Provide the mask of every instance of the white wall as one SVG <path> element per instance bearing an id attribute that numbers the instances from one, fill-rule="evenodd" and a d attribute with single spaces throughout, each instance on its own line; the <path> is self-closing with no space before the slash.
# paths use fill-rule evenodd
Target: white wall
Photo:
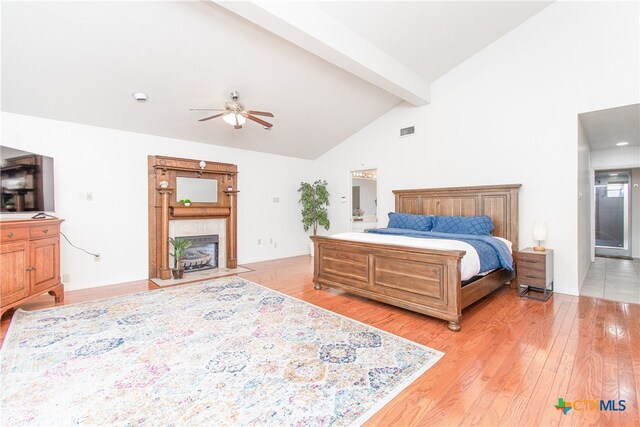
<path id="1" fill-rule="evenodd" d="M 2 113 L 2 145 L 54 157 L 57 216 L 65 219 L 61 229 L 76 245 L 101 254 L 102 262 L 95 262 L 92 257 L 72 248 L 62 238 L 61 245 L 61 274 L 70 274 L 71 279 L 64 287 L 71 290 L 148 278 L 148 228 L 147 155 L 160 155 L 199 159 L 237 164 L 239 172 L 238 219 L 238 261 L 242 263 L 271 259 L 308 253 L 308 240 L 300 222 L 300 209 L 297 190 L 301 180 L 313 180 L 311 161 L 204 144 L 6 113 Z M 93 192 L 93 201 L 86 201 L 86 192 Z M 274 197 L 279 197 L 279 203 L 272 202 Z M 268 244 L 271 237 L 276 244 Z M 256 244 L 260 237 L 262 245 Z"/>
<path id="2" fill-rule="evenodd" d="M 590 158 L 591 150 L 581 121 L 578 118 L 578 189 L 577 208 L 578 219 L 577 223 L 578 237 L 577 247 L 578 255 L 578 275 L 579 285 L 581 286 L 591 264 L 593 247 L 592 215 L 593 173 L 590 167 Z"/>
<path id="3" fill-rule="evenodd" d="M 555 249 L 555 289 L 560 292 L 578 295 L 577 212 L 578 140 L 576 118 L 578 113 L 640 102 L 638 3 L 556 2 L 432 84 L 432 103 L 418 108 L 403 104 L 372 123 L 319 159 L 320 176 L 329 180 L 331 195 L 332 232 L 348 230 L 349 205 L 338 203 L 340 196 L 348 196 L 351 190 L 340 177 L 350 170 L 366 167 L 378 167 L 378 205 L 381 213 L 394 209 L 392 189 L 520 183 L 520 248 L 534 244 L 531 237 L 534 220 L 547 220 L 549 235 L 546 245 Z M 398 139 L 399 128 L 415 125 L 417 134 L 410 138 Z"/>

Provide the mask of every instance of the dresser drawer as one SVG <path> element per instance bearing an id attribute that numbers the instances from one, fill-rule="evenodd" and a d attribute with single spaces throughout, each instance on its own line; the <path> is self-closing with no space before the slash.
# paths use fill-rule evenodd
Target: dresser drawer
<path id="1" fill-rule="evenodd" d="M 525 253 L 523 252 L 519 252 L 518 257 L 518 262 L 529 267 L 535 268 L 539 268 L 544 269 L 546 262 L 546 257 L 543 253 L 542 255 Z"/>
<path id="2" fill-rule="evenodd" d="M 520 268 L 518 271 L 518 278 L 520 283 L 526 285 L 534 286 L 544 288 L 547 284 L 547 280 L 544 273 L 538 274 L 534 272 L 528 271 L 522 271 Z"/>
<path id="3" fill-rule="evenodd" d="M 34 239 L 41 238 L 56 236 L 59 234 L 59 225 L 43 225 L 41 226 L 34 226 L 30 227 L 30 238 Z"/>
<path id="4" fill-rule="evenodd" d="M 543 262 L 530 262 L 519 259 L 518 262 L 518 272 L 522 273 L 544 277 L 546 273 L 546 264 Z"/>
<path id="5" fill-rule="evenodd" d="M 2 227 L 0 234 L 0 242 L 8 242 L 22 240 L 29 238 L 29 229 L 26 227 L 14 227 L 16 228 L 8 227 Z"/>

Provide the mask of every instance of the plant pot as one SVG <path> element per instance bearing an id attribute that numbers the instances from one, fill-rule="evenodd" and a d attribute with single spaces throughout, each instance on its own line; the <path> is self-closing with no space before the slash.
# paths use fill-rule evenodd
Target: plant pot
<path id="1" fill-rule="evenodd" d="M 312 241 L 309 242 L 310 256 L 313 257 L 314 257 L 314 242 Z"/>
<path id="2" fill-rule="evenodd" d="M 185 201 L 184 206 L 187 207 L 191 206 L 191 203 L 190 202 L 186 202 Z"/>
<path id="3" fill-rule="evenodd" d="M 175 269 L 171 269 L 173 278 L 176 279 L 181 279 L 183 278 L 184 270 L 183 268 L 177 269 L 173 268 Z"/>

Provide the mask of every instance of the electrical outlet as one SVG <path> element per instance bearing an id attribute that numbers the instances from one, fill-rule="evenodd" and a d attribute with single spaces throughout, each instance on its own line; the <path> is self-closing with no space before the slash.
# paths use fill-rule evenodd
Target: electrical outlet
<path id="1" fill-rule="evenodd" d="M 96 254 L 94 257 L 94 261 L 97 262 L 101 261 L 101 254 Z"/>
<path id="2" fill-rule="evenodd" d="M 89 201 L 93 201 L 93 193 L 91 192 L 87 192 L 86 195 L 86 200 Z"/>
<path id="3" fill-rule="evenodd" d="M 62 278 L 62 282 L 65 283 L 69 283 L 70 281 L 70 274 L 63 274 Z"/>
<path id="4" fill-rule="evenodd" d="M 273 244 L 274 240 L 273 242 L 273 238 L 270 238 L 269 241 L 270 244 Z"/>
<path id="5" fill-rule="evenodd" d="M 257 244 L 260 245 L 261 245 L 261 239 L 259 239 L 261 238 L 257 239 Z"/>
<path id="6" fill-rule="evenodd" d="M 279 197 L 273 197 L 273 203 L 279 203 Z"/>

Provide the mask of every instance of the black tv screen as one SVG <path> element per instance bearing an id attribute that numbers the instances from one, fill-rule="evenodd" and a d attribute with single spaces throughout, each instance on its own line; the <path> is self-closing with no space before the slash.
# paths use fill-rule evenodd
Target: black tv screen
<path id="1" fill-rule="evenodd" d="M 0 205 L 0 212 L 5 213 L 38 212 L 55 212 L 54 199 L 54 181 L 53 158 L 0 145 L 0 168 L 2 191 Z"/>

